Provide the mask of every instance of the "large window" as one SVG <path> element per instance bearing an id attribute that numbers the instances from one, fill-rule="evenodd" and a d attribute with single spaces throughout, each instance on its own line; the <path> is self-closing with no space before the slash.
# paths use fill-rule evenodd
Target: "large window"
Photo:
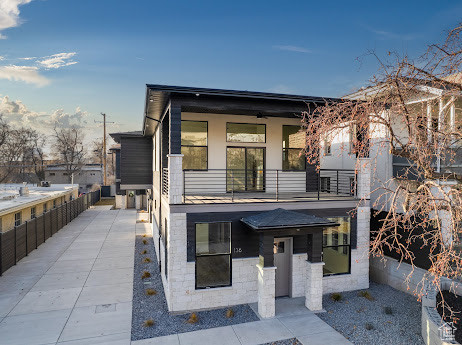
<path id="1" fill-rule="evenodd" d="M 306 161 L 305 156 L 302 151 L 305 146 L 305 133 L 302 131 L 300 126 L 294 126 L 284 125 L 283 128 L 283 160 L 282 164 L 283 170 L 290 170 L 301 171 L 306 169 Z"/>
<path id="2" fill-rule="evenodd" d="M 227 141 L 230 142 L 258 143 L 266 143 L 266 124 L 255 124 L 233 123 L 227 123 Z"/>
<path id="3" fill-rule="evenodd" d="M 35 219 L 36 217 L 36 207 L 32 207 L 31 210 L 31 219 Z"/>
<path id="4" fill-rule="evenodd" d="M 196 237 L 196 288 L 207 288 L 225 286 L 231 285 L 231 223 L 223 223 L 197 223 L 195 227 Z"/>
<path id="5" fill-rule="evenodd" d="M 336 228 L 329 228 L 323 231 L 323 260 L 325 264 L 323 267 L 323 272 L 326 277 L 326 275 L 345 274 L 350 273 L 350 255 L 351 251 L 350 238 L 350 232 L 351 228 L 350 221 L 351 217 L 328 217 L 329 220 L 339 223 L 341 225 Z"/>
<path id="6" fill-rule="evenodd" d="M 183 160 L 183 169 L 188 170 L 207 170 L 207 122 L 203 121 L 189 121 L 185 120 L 181 122 L 181 153 L 184 155 Z"/>

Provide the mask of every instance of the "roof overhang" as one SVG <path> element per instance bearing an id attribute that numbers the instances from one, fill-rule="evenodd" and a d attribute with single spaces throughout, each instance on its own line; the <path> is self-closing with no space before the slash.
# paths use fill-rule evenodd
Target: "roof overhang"
<path id="1" fill-rule="evenodd" d="M 312 104 L 319 105 L 328 102 L 338 102 L 342 100 L 336 98 L 308 96 L 247 91 L 175 86 L 147 84 L 146 89 L 145 109 L 143 123 L 143 135 L 152 135 L 165 114 L 173 99 L 180 104 L 182 111 L 187 112 L 197 112 L 244 115 L 284 116 L 281 111 L 286 113 L 285 116 L 292 114 L 294 118 L 303 111 L 308 109 L 307 105 Z"/>

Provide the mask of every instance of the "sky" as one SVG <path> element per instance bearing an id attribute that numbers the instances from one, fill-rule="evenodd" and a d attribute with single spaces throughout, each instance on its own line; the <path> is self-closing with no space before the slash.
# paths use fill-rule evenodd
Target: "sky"
<path id="1" fill-rule="evenodd" d="M 462 1 L 447 0 L 431 1 L 270 1 L 234 1 L 80 0 L 0 0 L 0 112 L 11 124 L 25 124 L 51 135 L 55 122 L 64 127 L 74 125 L 84 127 L 88 140 L 102 135 L 102 128 L 94 120 L 101 120 L 101 111 L 107 114 L 109 132 L 141 130 L 146 83 L 300 94 L 314 96 L 339 97 L 365 85 L 377 68 L 376 61 L 365 53 L 372 50 L 385 57 L 388 51 L 396 51 L 418 57 L 428 44 L 442 40 L 446 31 L 462 21 Z"/>

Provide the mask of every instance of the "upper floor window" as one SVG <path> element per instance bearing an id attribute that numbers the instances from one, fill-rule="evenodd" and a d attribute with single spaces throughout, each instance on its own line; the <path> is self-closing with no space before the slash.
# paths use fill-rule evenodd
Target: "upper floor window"
<path id="1" fill-rule="evenodd" d="M 55 176 L 55 173 L 49 173 L 49 176 Z"/>
<path id="2" fill-rule="evenodd" d="M 31 219 L 35 219 L 36 217 L 36 207 L 32 207 L 31 210 Z"/>
<path id="3" fill-rule="evenodd" d="M 195 224 L 196 240 L 196 288 L 205 288 L 225 286 L 231 285 L 231 223 L 225 222 L 218 222 L 214 223 L 199 223 Z"/>
<path id="4" fill-rule="evenodd" d="M 53 208 L 56 208 L 56 199 L 54 199 L 53 202 Z"/>
<path id="5" fill-rule="evenodd" d="M 44 203 L 43 206 L 43 213 L 47 212 L 48 209 L 47 204 L 48 203 Z"/>
<path id="6" fill-rule="evenodd" d="M 331 142 L 326 139 L 326 141 L 325 139 L 323 145 L 324 151 L 324 155 L 326 156 L 330 156 L 332 154 L 331 143 Z"/>
<path id="7" fill-rule="evenodd" d="M 355 153 L 355 148 L 357 137 L 357 129 L 356 124 L 351 123 L 349 127 L 349 153 L 351 154 Z"/>
<path id="8" fill-rule="evenodd" d="M 283 149 L 283 159 L 282 166 L 283 170 L 290 170 L 301 171 L 306 169 L 306 161 L 305 156 L 302 151 L 305 146 L 305 133 L 302 131 L 300 126 L 283 125 L 283 139 L 282 143 Z"/>
<path id="9" fill-rule="evenodd" d="M 17 212 L 16 214 L 15 212 L 15 221 L 14 225 L 17 226 L 19 226 L 22 222 L 21 216 L 21 212 Z"/>
<path id="10" fill-rule="evenodd" d="M 181 153 L 184 155 L 183 160 L 183 169 L 188 170 L 207 170 L 207 161 L 208 127 L 208 123 L 205 121 L 195 121 L 183 120 L 181 123 Z"/>
<path id="11" fill-rule="evenodd" d="M 257 124 L 235 123 L 227 123 L 226 134 L 226 138 L 227 142 L 232 142 L 255 143 L 266 143 L 266 124 Z"/>

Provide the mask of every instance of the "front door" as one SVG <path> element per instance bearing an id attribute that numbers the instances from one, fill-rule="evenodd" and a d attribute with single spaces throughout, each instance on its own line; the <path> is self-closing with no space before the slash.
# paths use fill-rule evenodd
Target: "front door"
<path id="1" fill-rule="evenodd" d="M 274 254 L 274 264 L 276 268 L 275 279 L 276 280 L 275 293 L 276 297 L 285 296 L 289 296 L 290 276 L 290 261 L 291 257 L 290 238 L 275 238 L 273 250 Z"/>
<path id="2" fill-rule="evenodd" d="M 135 191 L 127 191 L 127 208 L 134 208 L 136 207 L 135 198 Z"/>
<path id="3" fill-rule="evenodd" d="M 227 191 L 248 191 L 252 192 L 259 191 L 264 191 L 265 167 L 265 148 L 243 147 L 227 147 Z"/>

